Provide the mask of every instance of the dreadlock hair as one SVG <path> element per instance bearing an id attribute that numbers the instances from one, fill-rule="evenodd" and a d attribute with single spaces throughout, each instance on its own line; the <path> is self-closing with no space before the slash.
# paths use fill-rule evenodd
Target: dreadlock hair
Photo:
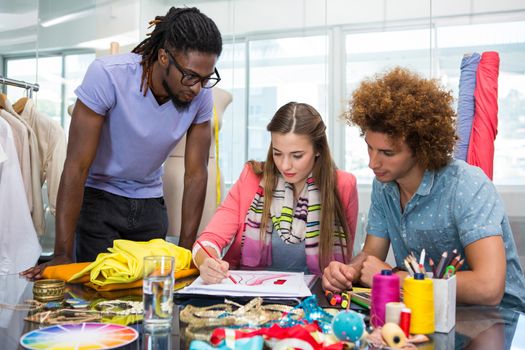
<path id="1" fill-rule="evenodd" d="M 220 55 L 222 51 L 222 40 L 220 32 L 215 23 L 211 19 L 194 7 L 190 8 L 179 8 L 171 7 L 165 16 L 156 16 L 155 19 L 149 22 L 149 28 L 155 26 L 153 32 L 149 33 L 147 37 L 131 51 L 142 56 L 141 64 L 143 69 L 142 78 L 140 89 L 145 96 L 148 88 L 151 88 L 152 65 L 157 61 L 159 49 L 168 46 L 172 47 L 176 50 L 186 53 L 189 51 L 195 51 L 213 54 Z"/>

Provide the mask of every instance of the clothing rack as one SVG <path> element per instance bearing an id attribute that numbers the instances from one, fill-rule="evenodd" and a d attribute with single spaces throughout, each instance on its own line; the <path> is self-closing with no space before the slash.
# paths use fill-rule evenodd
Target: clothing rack
<path id="1" fill-rule="evenodd" d="M 33 98 L 32 97 L 33 90 L 34 92 L 38 92 L 39 90 L 39 84 L 33 84 L 22 81 L 7 78 L 0 76 L 0 84 L 14 86 L 26 89 L 29 98 Z"/>

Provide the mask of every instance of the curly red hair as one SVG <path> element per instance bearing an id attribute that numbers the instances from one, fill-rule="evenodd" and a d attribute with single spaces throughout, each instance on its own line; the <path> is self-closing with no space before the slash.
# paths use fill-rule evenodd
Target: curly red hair
<path id="1" fill-rule="evenodd" d="M 378 132 L 387 134 L 393 142 L 405 142 L 412 151 L 422 169 L 437 170 L 445 166 L 451 160 L 453 151 L 457 138 L 455 131 L 455 113 L 452 107 L 453 98 L 450 92 L 441 87 L 437 81 L 423 78 L 417 74 L 401 67 L 397 67 L 381 75 L 363 81 L 354 92 L 349 103 L 349 110 L 343 115 L 347 122 L 360 128 L 363 135 L 368 131 Z"/>

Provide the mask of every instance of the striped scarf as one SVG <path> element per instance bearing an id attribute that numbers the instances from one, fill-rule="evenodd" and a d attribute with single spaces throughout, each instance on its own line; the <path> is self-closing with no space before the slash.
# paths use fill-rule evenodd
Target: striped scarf
<path id="1" fill-rule="evenodd" d="M 318 257 L 319 251 L 321 205 L 320 200 L 320 194 L 311 173 L 294 207 L 294 186 L 286 182 L 280 175 L 273 194 L 272 203 L 270 208 L 271 222 L 267 225 L 264 243 L 260 238 L 260 226 L 262 219 L 262 212 L 264 204 L 264 184 L 262 179 L 247 214 L 241 250 L 241 267 L 263 267 L 271 265 L 271 236 L 274 229 L 286 244 L 295 244 L 304 241 L 308 267 L 311 273 L 320 273 Z M 343 262 L 342 250 L 346 250 L 346 239 L 344 231 L 340 225 L 336 225 L 335 235 L 334 244 L 332 258 Z"/>

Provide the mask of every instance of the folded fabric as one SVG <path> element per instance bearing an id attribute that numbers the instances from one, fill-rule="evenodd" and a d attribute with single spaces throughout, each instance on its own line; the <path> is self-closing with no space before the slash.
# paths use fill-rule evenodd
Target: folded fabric
<path id="1" fill-rule="evenodd" d="M 78 263 L 48 266 L 44 269 L 42 276 L 46 279 L 58 279 L 67 281 L 74 275 L 80 272 L 92 263 L 90 262 L 83 263 Z M 102 286 L 90 282 L 90 278 L 89 273 L 80 277 L 71 283 L 81 283 L 99 292 L 113 291 L 127 289 L 142 288 L 143 279 L 141 279 L 134 282 L 126 283 L 115 283 Z M 174 275 L 175 279 L 175 283 L 174 290 L 179 289 L 189 284 L 191 281 L 186 280 L 187 277 L 199 275 L 199 270 L 195 268 L 190 268 L 182 270 L 175 271 Z M 140 295 L 142 295 L 142 290 L 140 290 Z M 181 285 L 178 286 L 179 280 Z M 185 279 L 184 281 L 180 281 L 180 280 Z"/>
<path id="2" fill-rule="evenodd" d="M 143 283 L 143 279 L 132 282 L 122 283 L 114 283 L 102 285 L 95 284 L 90 281 L 86 282 L 85 285 L 100 292 L 120 290 L 123 289 L 142 288 Z M 176 285 L 178 279 L 182 279 L 189 276 L 197 275 L 199 274 L 199 270 L 195 268 L 187 269 L 174 272 L 175 282 Z M 140 292 L 142 295 L 142 290 Z"/>
<path id="3" fill-rule="evenodd" d="M 91 264 L 91 262 L 84 262 L 82 263 L 63 264 L 61 265 L 47 266 L 42 273 L 42 277 L 46 279 L 59 279 L 64 281 L 68 281 L 71 277 Z M 80 278 L 76 283 L 84 283 L 89 281 L 89 275 L 85 275 Z"/>
<path id="4" fill-rule="evenodd" d="M 108 248 L 109 253 L 100 253 L 95 261 L 71 277 L 67 282 L 76 283 L 85 276 L 89 275 L 89 280 L 93 285 L 104 286 L 114 284 L 120 284 L 124 283 L 128 284 L 127 288 L 129 288 L 129 283 L 138 281 L 142 278 L 143 272 L 143 261 L 144 257 L 157 255 L 172 256 L 175 258 L 175 271 L 185 270 L 190 268 L 191 260 L 191 251 L 177 246 L 162 239 L 154 239 L 147 242 L 138 242 L 126 240 L 115 240 L 112 248 Z"/>

